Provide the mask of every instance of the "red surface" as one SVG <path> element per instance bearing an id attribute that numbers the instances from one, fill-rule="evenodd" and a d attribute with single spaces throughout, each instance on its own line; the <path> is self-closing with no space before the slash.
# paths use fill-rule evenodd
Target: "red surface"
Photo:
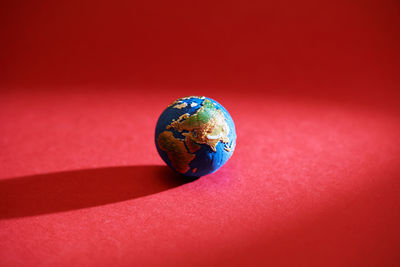
<path id="1" fill-rule="evenodd" d="M 46 3 L 3 2 L 0 8 L 0 69 L 0 266 L 353 266 L 398 266 L 400 259 L 400 99 L 399 4 L 395 1 L 301 1 L 257 2 L 233 1 L 200 3 L 171 1 L 123 3 L 54 1 Z M 191 182 L 181 180 L 165 166 L 157 154 L 153 141 L 154 127 L 160 113 L 175 98 L 193 94 L 204 95 L 216 99 L 228 109 L 236 123 L 238 136 L 237 147 L 232 159 L 216 173 Z"/>

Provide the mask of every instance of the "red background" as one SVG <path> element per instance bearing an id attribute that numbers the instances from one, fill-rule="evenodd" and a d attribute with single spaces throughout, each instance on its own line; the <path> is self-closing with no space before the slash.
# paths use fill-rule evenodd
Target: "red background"
<path id="1" fill-rule="evenodd" d="M 286 1 L 117 1 L 1 1 L 0 9 L 0 266 L 244 266 L 398 266 L 400 261 L 400 92 L 400 6 L 397 1 Z M 233 157 L 220 171 L 191 182 L 182 180 L 166 167 L 157 154 L 153 140 L 154 129 L 159 114 L 172 100 L 187 95 L 206 95 L 222 103 L 230 112 L 236 124 L 238 136 L 237 147 Z"/>

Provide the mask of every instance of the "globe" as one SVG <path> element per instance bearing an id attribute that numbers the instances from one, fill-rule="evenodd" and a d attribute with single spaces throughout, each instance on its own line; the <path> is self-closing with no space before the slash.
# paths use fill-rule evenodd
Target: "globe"
<path id="1" fill-rule="evenodd" d="M 186 176 L 193 177 L 200 177 L 214 172 L 224 165 L 231 156 L 234 151 L 236 143 L 236 135 L 234 123 L 228 111 L 220 104 L 215 100 L 202 96 L 189 96 L 178 99 L 172 103 L 163 111 L 158 120 L 155 132 L 155 142 L 159 155 L 166 163 L 170 167 L 177 172 Z"/>

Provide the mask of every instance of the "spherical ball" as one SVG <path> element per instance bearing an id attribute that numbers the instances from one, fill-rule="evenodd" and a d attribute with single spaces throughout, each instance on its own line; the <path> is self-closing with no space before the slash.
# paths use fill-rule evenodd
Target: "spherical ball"
<path id="1" fill-rule="evenodd" d="M 225 108 L 216 101 L 206 97 L 190 96 L 178 99 L 168 106 L 160 116 L 156 126 L 155 137 L 155 141 L 158 152 L 163 160 L 174 170 L 186 176 L 199 177 L 217 171 L 231 157 L 236 145 L 236 135 L 234 123 L 231 117 Z"/>

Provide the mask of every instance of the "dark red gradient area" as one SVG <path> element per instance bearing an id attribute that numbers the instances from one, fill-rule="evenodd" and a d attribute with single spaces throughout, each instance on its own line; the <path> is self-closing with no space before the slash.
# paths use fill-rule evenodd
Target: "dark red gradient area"
<path id="1" fill-rule="evenodd" d="M 0 202 L 0 266 L 364 266 L 398 266 L 400 261 L 400 113 L 400 4 L 396 1 L 285 1 L 112 1 L 1 1 L 0 7 Z M 168 169 L 158 155 L 153 141 L 156 121 L 165 107 L 176 98 L 189 95 L 207 95 L 226 107 L 234 119 L 238 136 L 236 151 L 228 163 L 217 172 L 196 180 L 187 180 Z"/>

